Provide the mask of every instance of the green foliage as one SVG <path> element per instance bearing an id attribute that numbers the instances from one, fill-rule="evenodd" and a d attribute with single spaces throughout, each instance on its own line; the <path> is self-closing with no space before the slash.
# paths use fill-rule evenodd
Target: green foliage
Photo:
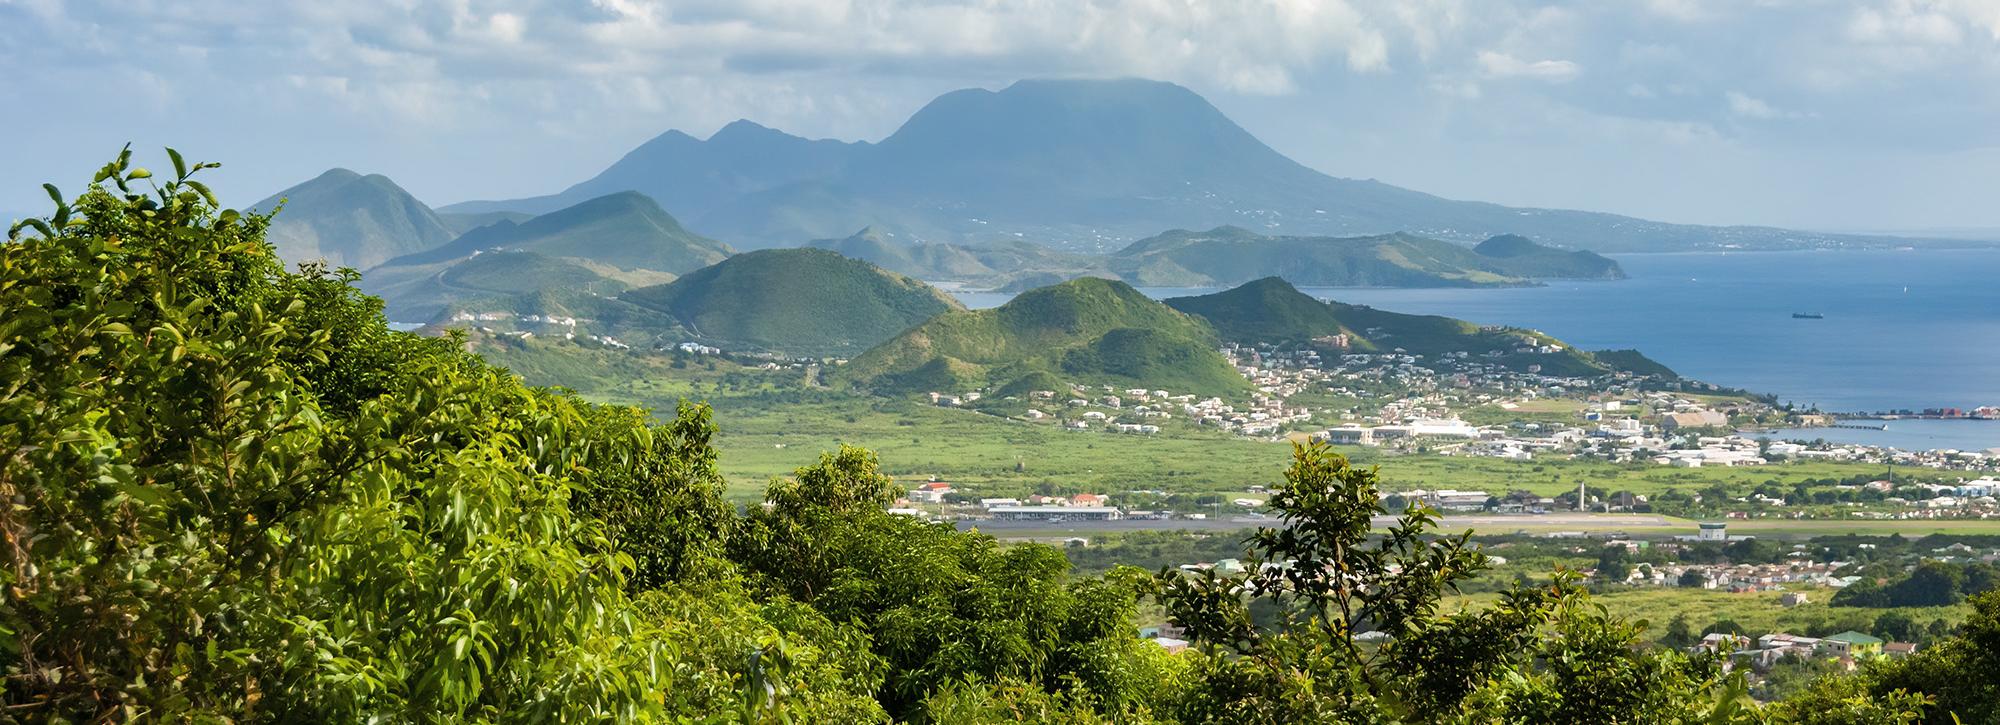
<path id="1" fill-rule="evenodd" d="M 1965 597 L 1991 590 L 1995 584 L 1994 569 L 1991 565 L 1977 562 L 1966 565 L 1959 565 L 1927 559 L 1908 572 L 1884 585 L 1870 579 L 1865 579 L 1843 589 L 1832 598 L 1831 605 L 1850 607 L 1912 607 L 1945 606 L 1957 603 Z"/>
<path id="2" fill-rule="evenodd" d="M 176 176 L 144 192 L 128 152 L 100 172 L 90 190 L 0 249 L 0 367 L 9 383 L 0 400 L 0 493 L 15 503 L 0 520 L 8 538 L 3 628 L 9 712 L 42 718 L 200 718 L 203 714 L 255 719 L 624 718 L 656 709 L 661 682 L 644 663 L 662 655 L 657 643 L 628 637 L 622 585 L 631 559 L 610 549 L 598 524 L 573 517 L 566 504 L 578 470 L 625 465 L 644 455 L 648 429 L 634 421 L 600 430 L 586 424 L 590 407 L 563 396 L 532 391 L 441 344 L 417 341 L 384 330 L 377 307 L 345 286 L 350 277 L 288 275 L 261 239 L 269 219 L 221 209 L 175 153 Z"/>
<path id="3" fill-rule="evenodd" d="M 1439 600 L 1485 564 L 1482 556 L 1466 546 L 1466 537 L 1434 537 L 1435 512 L 1412 507 L 1379 539 L 1369 536 L 1371 517 L 1382 513 L 1374 470 L 1356 468 L 1322 444 L 1296 446 L 1293 466 L 1270 500 L 1286 527 L 1261 529 L 1248 540 L 1255 553 L 1245 578 L 1163 574 L 1161 598 L 1170 617 L 1207 651 L 1180 713 L 1184 722 L 1299 721 L 1689 722 L 1742 705 L 1724 688 L 1718 662 L 1640 647 L 1641 626 L 1610 617 L 1564 574 L 1548 586 L 1519 585 L 1490 608 L 1438 616 Z M 1278 603 L 1282 619 L 1273 631 L 1254 625 L 1242 597 Z M 1362 645 L 1354 635 L 1376 631 L 1379 644 Z"/>
<path id="4" fill-rule="evenodd" d="M 967 677 L 1026 679 L 1055 691 L 1079 689 L 1084 700 L 1115 709 L 1137 701 L 1154 679 L 1132 675 L 1145 661 L 1126 657 L 1137 644 L 1130 625 L 1138 593 L 1131 578 L 1067 582 L 1068 563 L 1059 551 L 1045 546 L 1002 547 L 990 538 L 887 513 L 882 507 L 897 495 L 871 452 L 845 447 L 769 486 L 766 506 L 752 511 L 736 544 L 736 555 L 758 590 L 808 603 L 834 620 L 855 622 L 871 635 L 874 651 L 891 666 L 881 699 L 893 715 L 910 716 L 930 692 Z"/>

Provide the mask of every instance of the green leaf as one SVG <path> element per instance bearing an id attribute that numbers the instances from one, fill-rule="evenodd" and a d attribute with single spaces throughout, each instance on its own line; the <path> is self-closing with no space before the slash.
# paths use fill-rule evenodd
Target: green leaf
<path id="1" fill-rule="evenodd" d="M 134 169 L 127 174 L 126 180 L 137 180 L 151 178 L 153 174 L 148 170 L 142 167 Z"/>
<path id="2" fill-rule="evenodd" d="M 166 152 L 170 158 L 176 171 L 176 177 L 179 179 L 185 179 L 189 174 L 188 169 L 180 153 L 172 147 L 167 147 Z"/>
<path id="3" fill-rule="evenodd" d="M 58 188 L 54 184 L 44 183 L 42 186 L 51 199 L 60 207 L 65 205 L 65 200 Z"/>

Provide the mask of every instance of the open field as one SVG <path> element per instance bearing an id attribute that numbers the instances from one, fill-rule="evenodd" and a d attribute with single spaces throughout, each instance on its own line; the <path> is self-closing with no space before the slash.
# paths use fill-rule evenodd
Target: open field
<path id="1" fill-rule="evenodd" d="M 1176 421 L 1159 435 L 1141 436 L 1092 431 L 1076 432 L 966 410 L 936 407 L 911 398 L 891 399 L 842 393 L 808 385 L 817 373 L 792 369 L 766 371 L 709 358 L 674 363 L 666 356 L 484 345 L 478 351 L 536 384 L 566 384 L 590 399 L 670 411 L 681 398 L 711 402 L 720 431 L 717 441 L 731 499 L 754 500 L 771 477 L 784 475 L 844 443 L 875 449 L 891 474 L 909 483 L 934 476 L 981 495 L 1017 497 L 1043 486 L 1074 491 L 1160 490 L 1179 493 L 1240 494 L 1253 485 L 1270 485 L 1279 479 L 1290 455 L 1288 443 L 1245 438 Z M 1680 468 L 1546 457 L 1530 461 L 1397 453 L 1374 448 L 1343 448 L 1357 463 L 1379 466 L 1384 489 L 1451 488 L 1502 492 L 1519 489 L 1553 497 L 1579 486 L 1649 495 L 1672 489 L 1691 493 L 1719 484 L 1739 493 L 1767 482 L 1785 488 L 1804 481 L 1876 475 L 1874 465 L 1798 462 L 1752 467 Z M 1767 536 L 1806 536 L 1829 533 L 2000 532 L 2000 521 L 1756 520 L 1733 522 L 1731 532 Z M 1490 533 L 1621 530 L 1638 535 L 1692 533 L 1693 522 L 1671 518 L 1666 525 L 1609 519 L 1587 523 L 1504 516 L 1466 520 L 1467 527 Z M 1543 400 L 1536 405 L 1559 407 L 1570 403 Z"/>
<path id="2" fill-rule="evenodd" d="M 1439 530 L 1450 534 L 1469 530 L 1480 535 L 1580 532 L 1591 536 L 1619 532 L 1637 538 L 1657 539 L 1697 533 L 1697 521 L 1677 517 L 1642 514 L 1561 513 L 1542 515 L 1449 515 L 1441 518 Z M 1828 535 L 1886 536 L 1896 534 L 1914 538 L 1934 533 L 2000 535 L 2000 520 L 1939 521 L 1789 520 L 1729 520 L 1729 534 L 1781 539 L 1800 539 Z M 964 527 L 976 526 L 986 533 L 1004 539 L 1088 537 L 1120 532 L 1172 530 L 1197 531 L 1229 531 L 1273 525 L 1274 518 L 1234 515 L 1198 520 L 1083 522 L 968 522 Z M 1376 517 L 1375 526 L 1383 529 L 1394 521 L 1389 517 Z"/>
<path id="3" fill-rule="evenodd" d="M 1649 623 L 1645 637 L 1658 638 L 1675 615 L 1685 616 L 1697 635 L 1719 620 L 1732 620 L 1754 635 L 1771 632 L 1830 634 L 1846 630 L 1870 631 L 1876 618 L 1887 611 L 1906 613 L 1922 626 L 1940 618 L 1955 625 L 1970 611 L 1968 606 L 1885 608 L 1831 607 L 1826 604 L 1835 590 L 1811 587 L 1796 588 L 1810 599 L 1809 603 L 1789 608 L 1779 603 L 1784 592 L 1732 593 L 1718 590 L 1660 587 L 1609 590 L 1592 597 L 1612 614 Z M 1491 603 L 1499 595 L 1484 593 L 1452 597 L 1446 606 L 1466 607 Z"/>

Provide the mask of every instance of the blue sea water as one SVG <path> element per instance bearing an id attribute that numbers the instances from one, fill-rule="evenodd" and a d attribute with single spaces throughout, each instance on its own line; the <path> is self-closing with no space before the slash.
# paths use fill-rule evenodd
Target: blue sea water
<path id="1" fill-rule="evenodd" d="M 1630 278 L 1621 281 L 1553 282 L 1541 287 L 1504 289 L 1393 289 L 1305 288 L 1307 294 L 1399 312 L 1444 315 L 1485 323 L 1536 328 L 1586 349 L 1635 348 L 1687 376 L 1839 412 L 2000 405 L 2000 250 L 1866 251 L 1643 254 L 1615 256 Z M 1913 447 L 2000 447 L 2000 421 L 1940 421 L 1928 423 L 1921 435 L 1940 443 Z M 1213 290 L 1147 289 L 1155 297 L 1205 293 Z M 983 295 L 965 301 L 974 307 L 1000 304 L 1005 296 Z M 1867 438 L 1869 431 L 1826 431 L 1828 439 Z M 1795 312 L 1824 314 L 1824 319 L 1792 319 Z M 1908 429 L 1911 420 L 1890 425 Z"/>

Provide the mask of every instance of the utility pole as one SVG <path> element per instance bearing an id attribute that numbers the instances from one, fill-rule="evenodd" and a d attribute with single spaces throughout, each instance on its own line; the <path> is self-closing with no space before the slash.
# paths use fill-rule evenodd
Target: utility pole
<path id="1" fill-rule="evenodd" d="M 1587 490 L 1587 482 L 1579 482 L 1578 499 L 1577 510 L 1580 512 L 1586 512 Z"/>

